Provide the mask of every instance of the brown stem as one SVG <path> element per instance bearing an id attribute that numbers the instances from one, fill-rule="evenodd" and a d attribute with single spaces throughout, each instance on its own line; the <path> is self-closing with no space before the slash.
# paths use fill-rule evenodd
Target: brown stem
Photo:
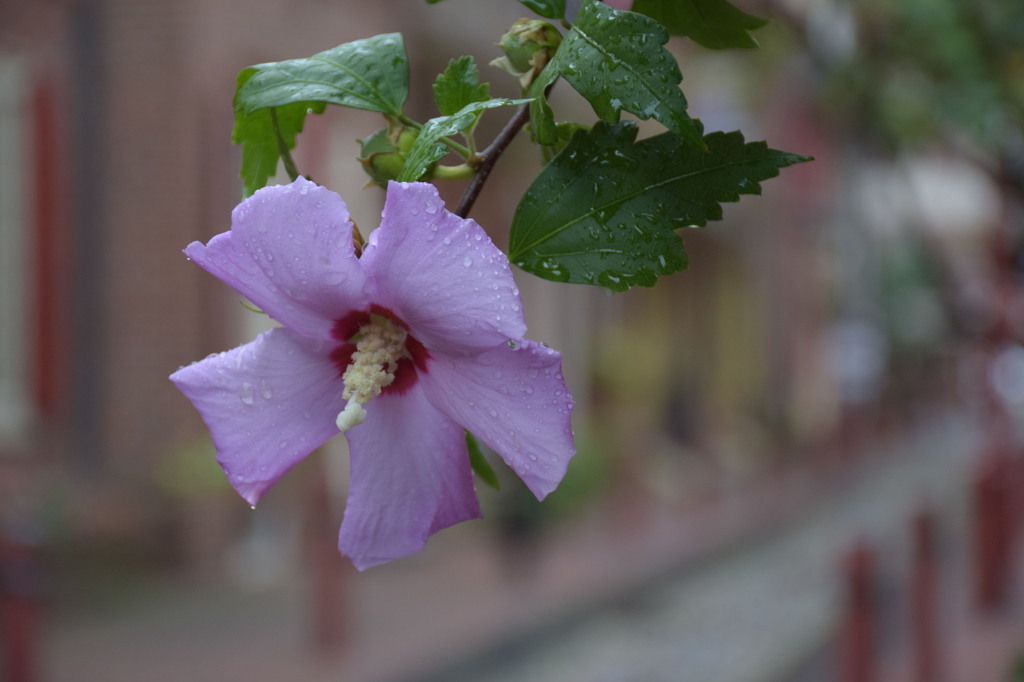
<path id="1" fill-rule="evenodd" d="M 476 173 L 466 190 L 455 214 L 465 219 L 478 197 L 482 188 L 495 164 L 517 134 L 524 126 L 529 119 L 529 104 L 521 105 L 521 107 L 500 133 L 482 153 L 480 162 Z"/>

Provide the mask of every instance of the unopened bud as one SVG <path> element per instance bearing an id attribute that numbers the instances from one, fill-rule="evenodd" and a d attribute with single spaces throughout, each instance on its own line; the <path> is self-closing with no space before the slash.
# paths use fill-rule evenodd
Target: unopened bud
<path id="1" fill-rule="evenodd" d="M 499 44 L 505 56 L 490 63 L 517 77 L 524 90 L 528 89 L 536 77 L 543 69 L 559 46 L 562 38 L 560 32 L 551 24 L 542 20 L 520 19 L 503 35 Z"/>
<path id="2" fill-rule="evenodd" d="M 418 135 L 417 131 L 398 125 L 393 125 L 376 131 L 360 142 L 360 162 L 373 183 L 385 188 L 388 181 L 396 179 L 403 169 L 407 155 Z"/>

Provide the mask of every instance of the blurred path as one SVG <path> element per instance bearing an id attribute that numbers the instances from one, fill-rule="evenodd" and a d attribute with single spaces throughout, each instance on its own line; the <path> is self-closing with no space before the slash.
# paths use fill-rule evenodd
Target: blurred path
<path id="1" fill-rule="evenodd" d="M 832 656 L 800 674 L 801 665 L 832 638 L 844 607 L 839 560 L 858 537 L 866 539 L 879 549 L 884 594 L 894 600 L 906 600 L 905 584 L 896 592 L 894 582 L 905 578 L 908 562 L 909 519 L 925 499 L 940 510 L 941 526 L 962 535 L 974 449 L 972 429 L 963 419 L 955 419 L 877 454 L 855 477 L 776 534 L 757 540 L 721 559 L 640 590 L 544 638 L 493 652 L 489 660 L 482 658 L 425 679 L 434 682 L 509 682 L 527 680 L 534 682 L 779 682 L 792 679 L 829 681 L 838 679 Z M 1024 620 L 1019 612 L 1011 624 L 989 621 L 980 633 L 944 632 L 965 637 L 949 653 L 947 682 L 1003 682 L 1008 646 L 1024 647 Z M 908 662 L 899 659 L 884 667 L 886 680 L 907 680 Z M 882 623 L 887 645 L 906 638 L 893 623 Z M 947 553 L 961 559 L 954 536 L 945 538 Z M 947 569 L 966 587 L 963 566 L 951 565 Z M 944 589 L 941 599 L 966 600 L 966 591 L 951 595 Z M 893 658 L 883 645 L 883 660 Z"/>
<path id="2" fill-rule="evenodd" d="M 316 657 L 309 643 L 300 585 L 289 592 L 254 595 L 220 589 L 203 594 L 170 588 L 101 618 L 54 623 L 47 646 L 47 682 L 295 680 L 495 682 L 604 681 L 768 682 L 790 671 L 829 637 L 839 609 L 838 557 L 859 534 L 891 547 L 897 560 L 909 517 L 925 496 L 950 519 L 963 519 L 967 477 L 974 455 L 974 428 L 964 418 L 948 416 L 913 436 L 878 451 L 858 465 L 856 473 L 823 485 L 820 478 L 796 474 L 769 481 L 693 511 L 654 510 L 636 528 L 614 529 L 600 519 L 550 535 L 541 546 L 535 575 L 510 583 L 493 543 L 467 526 L 438 535 L 422 555 L 349 578 L 351 629 L 347 649 L 333 661 Z"/>

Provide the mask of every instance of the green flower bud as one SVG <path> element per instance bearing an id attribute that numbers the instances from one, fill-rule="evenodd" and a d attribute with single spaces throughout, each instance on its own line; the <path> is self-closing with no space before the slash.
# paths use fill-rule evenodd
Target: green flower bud
<path id="1" fill-rule="evenodd" d="M 399 151 L 403 156 L 403 158 L 407 155 L 418 136 L 418 132 L 408 128 L 402 128 L 397 137 L 396 143 Z"/>
<path id="2" fill-rule="evenodd" d="M 396 179 L 403 169 L 406 157 L 419 133 L 413 130 L 396 124 L 376 131 L 360 142 L 361 147 L 359 160 L 372 182 L 385 189 L 388 181 Z"/>
<path id="3" fill-rule="evenodd" d="M 504 34 L 499 44 L 506 56 L 490 63 L 519 78 L 523 89 L 527 89 L 546 64 L 557 49 L 562 39 L 560 32 L 550 23 L 540 20 L 520 19 Z"/>

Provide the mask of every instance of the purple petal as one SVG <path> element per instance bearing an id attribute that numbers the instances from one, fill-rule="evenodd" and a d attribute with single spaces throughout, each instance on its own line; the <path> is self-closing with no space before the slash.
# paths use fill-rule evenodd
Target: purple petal
<path id="1" fill-rule="evenodd" d="M 574 404 L 561 373 L 561 357 L 559 353 L 535 342 L 524 340 L 513 350 L 505 344 L 474 357 L 441 357 L 430 361 L 426 372 L 420 374 L 427 396 L 436 407 L 478 437 L 503 458 L 538 498 L 542 499 L 558 486 L 576 449 L 571 427 L 571 411 Z"/>
<path id="2" fill-rule="evenodd" d="M 170 377 L 200 413 L 209 430 L 218 454 L 218 460 L 237 492 L 252 505 L 285 473 L 313 450 L 339 432 L 334 421 L 346 402 L 341 396 L 345 386 L 328 354 L 335 343 L 309 338 L 287 329 L 276 328 L 260 335 L 255 341 L 180 369 Z"/>
<path id="3" fill-rule="evenodd" d="M 471 354 L 523 336 L 526 331 L 519 292 L 515 285 L 507 258 L 474 221 L 462 219 L 447 211 L 434 186 L 428 183 L 392 183 L 388 185 L 387 198 L 380 228 L 372 233 L 361 260 L 375 284 L 374 302 L 392 310 L 408 323 L 414 336 L 429 349 L 448 353 Z"/>
<path id="4" fill-rule="evenodd" d="M 307 336 L 329 338 L 333 321 L 353 310 L 365 310 L 368 305 L 364 270 L 355 255 L 352 240 L 352 226 L 346 206 L 338 195 L 303 178 L 291 184 L 260 189 L 233 210 L 231 231 L 213 237 L 207 246 L 195 241 L 186 248 L 185 253 L 203 268 L 231 286 L 280 323 Z"/>
<path id="5" fill-rule="evenodd" d="M 403 394 L 383 394 L 366 405 L 367 416 L 364 422 L 346 433 L 350 444 L 351 486 L 339 538 L 339 548 L 359 570 L 418 552 L 433 533 L 464 520 L 480 517 L 479 505 L 474 490 L 463 429 L 438 411 L 427 400 L 419 383 Z"/>

